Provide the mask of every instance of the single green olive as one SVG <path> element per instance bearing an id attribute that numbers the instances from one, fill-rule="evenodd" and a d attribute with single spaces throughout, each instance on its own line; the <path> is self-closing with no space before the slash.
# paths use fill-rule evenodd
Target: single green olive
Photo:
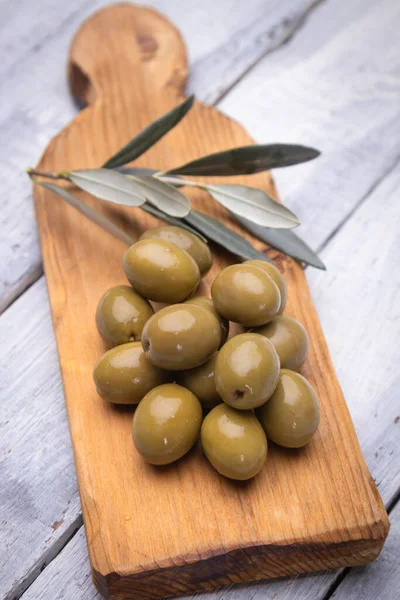
<path id="1" fill-rule="evenodd" d="M 215 364 L 218 353 L 215 353 L 208 361 L 196 368 L 184 371 L 179 374 L 179 383 L 194 393 L 201 403 L 204 408 L 209 409 L 221 403 L 222 401 L 216 390 L 215 380 L 214 378 Z"/>
<path id="2" fill-rule="evenodd" d="M 221 338 L 220 347 L 225 343 L 228 337 L 229 333 L 229 321 L 220 315 L 216 310 L 212 299 L 204 296 L 197 296 L 185 301 L 185 304 L 194 304 L 210 310 L 218 320 L 220 325 L 221 333 Z"/>
<path id="3" fill-rule="evenodd" d="M 143 399 L 135 411 L 132 428 L 133 442 L 138 451 L 147 462 L 154 465 L 165 465 L 176 461 L 189 451 L 198 438 L 202 419 L 202 409 L 199 400 L 188 390 L 176 384 L 166 384 L 157 387 L 150 391 Z"/>
<path id="4" fill-rule="evenodd" d="M 123 266 L 127 277 L 133 288 L 141 295 L 156 302 L 171 303 L 181 302 L 189 296 L 196 288 L 200 281 L 200 273 L 197 263 L 186 251 L 172 243 L 162 239 L 142 239 L 129 248 L 123 258 Z"/>
<path id="5" fill-rule="evenodd" d="M 285 307 L 287 301 L 288 291 L 287 285 L 286 281 L 284 277 L 277 267 L 271 263 L 263 260 L 253 259 L 255 260 L 248 260 L 243 264 L 248 264 L 252 265 L 257 266 L 265 271 L 273 280 L 278 287 L 281 297 L 281 301 L 278 313 L 282 313 Z"/>
<path id="6" fill-rule="evenodd" d="M 302 365 L 306 359 L 309 347 L 309 341 L 307 333 L 303 325 L 296 320 L 287 316 L 280 315 L 272 318 L 270 322 L 262 327 L 253 331 L 269 339 L 275 347 L 280 360 L 281 368 L 285 368 L 293 370 L 298 370 Z"/>
<path id="7" fill-rule="evenodd" d="M 147 357 L 155 366 L 174 371 L 194 368 L 206 362 L 216 351 L 220 344 L 221 333 L 218 321 L 211 311 L 197 305 L 177 304 L 162 309 L 149 319 L 142 333 L 142 345 Z"/>
<path id="8" fill-rule="evenodd" d="M 148 361 L 145 355 L 140 342 L 131 342 L 113 348 L 105 353 L 96 364 L 93 371 L 93 378 L 99 395 L 104 399 L 116 404 L 138 404 L 147 393 L 154 387 L 166 382 L 170 376 L 167 372 L 157 368 Z"/>
<path id="9" fill-rule="evenodd" d="M 141 339 L 141 334 L 144 326 L 147 321 L 154 313 L 153 308 L 147 300 L 138 294 L 130 286 L 118 285 L 109 289 L 102 297 L 97 307 L 96 316 L 96 322 L 98 330 L 104 340 L 110 344 L 117 345 L 122 344 Z"/>
<path id="10" fill-rule="evenodd" d="M 251 327 L 266 324 L 279 310 L 281 299 L 278 287 L 267 273 L 262 269 L 256 266 L 243 263 L 226 267 L 217 276 L 212 284 L 211 295 L 217 312 L 227 319 L 239 323 L 245 327 Z"/>
<path id="11" fill-rule="evenodd" d="M 265 463 L 268 449 L 266 436 L 255 415 L 250 411 L 239 411 L 224 404 L 220 404 L 211 410 L 204 420 L 201 429 L 201 442 L 204 453 L 214 468 L 223 476 L 237 480 L 248 480 L 260 472 Z"/>
<path id="12" fill-rule="evenodd" d="M 257 411 L 258 417 L 266 433 L 267 437 L 279 445 L 289 448 L 298 448 L 307 444 L 314 434 L 318 426 L 320 418 L 320 411 L 317 396 L 311 384 L 301 375 L 288 369 L 282 369 L 279 381 L 275 391 L 269 401 Z"/>
<path id="13" fill-rule="evenodd" d="M 141 235 L 140 240 L 145 239 L 162 239 L 175 244 L 187 252 L 196 262 L 200 271 L 202 277 L 210 270 L 212 263 L 212 256 L 209 248 L 207 244 L 201 240 L 198 236 L 183 228 L 175 226 L 162 226 L 147 230 Z"/>
<path id="14" fill-rule="evenodd" d="M 215 375 L 216 390 L 226 404 L 241 410 L 252 409 L 260 406 L 269 400 L 278 382 L 280 365 L 278 356 L 272 343 L 264 337 L 254 333 L 244 333 L 231 338 L 220 350 L 216 360 Z"/>

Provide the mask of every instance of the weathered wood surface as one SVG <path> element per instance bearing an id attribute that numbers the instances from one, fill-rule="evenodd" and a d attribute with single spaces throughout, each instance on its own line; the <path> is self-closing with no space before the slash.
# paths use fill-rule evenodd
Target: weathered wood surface
<path id="1" fill-rule="evenodd" d="M 39 573 L 42 567 L 52 559 L 77 527 L 81 525 L 80 508 L 59 370 L 57 354 L 43 277 L 27 291 L 25 295 L 14 303 L 0 320 L 0 337 L 3 341 L 0 352 L 1 429 L 0 498 L 1 525 L 0 531 L 0 598 L 17 598 Z"/>
<path id="2" fill-rule="evenodd" d="M 400 329 L 400 270 L 397 265 L 400 248 L 400 204 L 397 200 L 400 186 L 400 161 L 375 190 L 370 193 L 367 198 L 336 236 L 331 239 L 323 255 L 330 267 L 323 278 L 314 270 L 307 271 L 314 299 L 327 336 L 342 387 L 351 409 L 352 415 L 361 444 L 381 494 L 388 505 L 393 501 L 400 490 L 399 454 L 400 450 L 400 375 L 398 367 L 400 359 L 400 346 L 398 342 Z"/>
<path id="3" fill-rule="evenodd" d="M 24 170 L 36 163 L 42 150 L 52 137 L 75 116 L 76 110 L 68 90 L 65 74 L 65 64 L 70 40 L 84 18 L 104 4 L 103 0 L 72 0 L 61 5 L 59 0 L 41 0 L 39 11 L 30 0 L 23 0 L 17 3 L 3 3 L 1 9 L 0 34 L 0 49 L 2 53 L 0 111 L 0 138 L 8 142 L 0 147 L 1 168 L 0 172 L 3 182 L 0 221 L 0 229 L 9 231 L 7 237 L 0 236 L 0 311 L 41 275 L 42 269 L 29 183 Z M 194 91 L 199 98 L 215 101 L 222 95 L 256 62 L 267 52 L 281 43 L 301 25 L 303 17 L 316 5 L 316 0 L 267 0 L 252 0 L 251 10 L 242 2 L 216 2 L 212 0 L 191 0 L 189 9 L 176 1 L 155 0 L 143 2 L 161 10 L 178 26 L 187 43 L 191 70 L 190 91 Z"/>
<path id="4" fill-rule="evenodd" d="M 392 326 L 399 314 L 400 296 L 400 271 L 395 269 L 396 251 L 400 245 L 398 229 L 393 226 L 399 219 L 400 208 L 396 203 L 397 191 L 400 185 L 400 163 L 382 184 L 365 201 L 323 252 L 323 259 L 331 259 L 334 264 L 328 272 L 320 276 L 309 269 L 308 276 L 312 290 L 333 355 L 334 362 L 355 421 L 362 449 L 378 485 L 386 506 L 391 506 L 396 499 L 400 486 L 399 468 L 400 450 L 398 442 L 400 427 L 400 409 L 397 392 L 400 382 L 397 366 L 399 362 L 398 328 Z M 100 600 L 90 582 L 90 570 L 83 528 L 24 596 L 24 600 L 62 598 L 70 600 Z M 400 514 L 398 504 L 391 514 L 392 529 L 381 556 L 372 566 L 351 571 L 352 587 L 348 587 L 347 576 L 338 588 L 339 598 L 395 600 L 396 596 L 390 594 L 379 596 L 375 590 L 397 590 L 399 549 L 398 542 Z M 200 595 L 201 600 L 273 600 L 313 600 L 325 598 L 338 574 L 325 572 L 306 577 L 270 582 L 260 585 L 210 594 Z M 373 263 L 376 281 L 383 281 L 391 272 L 392 283 L 383 290 L 372 283 L 366 288 L 364 273 L 368 265 Z M 377 360 L 376 348 L 369 342 L 376 337 L 379 347 L 384 346 L 386 355 L 394 358 L 390 361 Z M 355 346 L 348 342 L 349 331 L 356 340 L 364 340 L 362 352 L 351 350 Z M 354 251 L 354 235 L 362 244 L 362 250 Z M 358 305 L 359 310 L 354 310 L 355 298 L 362 298 Z M 61 580 L 63 584 L 63 595 L 57 595 Z M 365 327 L 366 322 L 372 324 L 372 334 Z M 345 584 L 346 594 L 340 596 L 340 590 Z M 386 217 L 378 219 L 381 209 Z M 377 313 L 381 316 L 373 326 Z M 371 588 L 364 583 L 370 579 Z M 371 374 L 371 365 L 377 368 Z M 342 304 L 337 308 L 339 297 Z M 379 337 L 386 333 L 384 340 Z M 323 275 L 330 279 L 327 283 Z"/>
<path id="5" fill-rule="evenodd" d="M 305 141 L 301 128 L 307 125 L 307 136 L 314 135 L 322 148 L 330 144 L 324 179 L 308 194 L 311 177 L 303 184 L 306 166 L 274 172 L 283 198 L 300 207 L 307 239 L 313 246 L 327 244 L 335 224 L 349 217 L 349 205 L 357 206 L 391 167 L 398 150 L 389 125 L 393 121 L 393 108 L 398 88 L 397 3 L 354 0 L 338 8 L 331 0 L 316 8 L 291 41 L 259 64 L 257 81 L 270 81 L 274 74 L 279 75 L 263 95 L 253 90 L 252 70 L 243 80 L 241 93 L 231 106 L 228 94 L 223 108 L 248 127 L 258 140 Z M 0 131 L 7 144 L 2 146 L 3 181 L 1 230 L 8 233 L 0 239 L 2 263 L 10 299 L 29 284 L 25 272 L 36 278 L 40 267 L 29 185 L 20 168 L 34 163 L 42 147 L 75 113 L 66 85 L 64 67 L 69 39 L 81 21 L 99 2 L 41 2 L 41 12 L 31 1 L 1 4 L 1 32 L 2 63 Z M 398 335 L 397 307 L 388 294 L 381 308 L 392 315 L 389 325 L 392 342 L 379 352 L 372 346 L 352 356 L 353 348 L 346 342 L 349 329 L 354 340 L 366 333 L 363 319 L 353 328 L 353 317 L 368 299 L 360 282 L 362 301 L 358 301 L 356 288 L 340 315 L 341 335 L 335 335 L 338 320 L 335 305 L 353 271 L 352 252 L 357 241 L 351 230 L 354 217 L 348 221 L 347 254 L 341 253 L 340 240 L 331 257 L 328 246 L 323 256 L 330 268 L 327 274 L 308 273 L 331 351 L 369 465 L 387 504 L 393 499 L 398 481 L 397 429 L 384 419 L 385 409 L 379 389 L 381 379 L 388 369 L 390 393 L 386 396 L 396 419 L 396 372 L 398 361 L 394 341 Z M 11 420 L 1 418 L 6 437 L 3 472 L 17 480 L 15 499 L 4 494 L 2 505 L 8 538 L 1 536 L 2 552 L 0 595 L 25 588 L 69 536 L 69 528 L 50 529 L 62 513 L 42 515 L 29 524 L 24 517 L 24 490 L 31 486 L 31 469 L 17 461 L 10 462 L 10 448 L 23 447 L 27 440 L 26 431 L 17 424 L 26 418 L 26 406 L 20 402 Z M 252 63 L 266 50 L 250 32 L 250 23 L 276 16 L 275 2 L 262 3 L 267 9 L 256 14 L 254 3 L 232 3 L 227 11 L 221 2 L 191 2 L 191 13 L 180 10 L 180 2 L 151 2 L 172 18 L 185 35 L 192 63 L 190 87 L 200 97 L 213 98 L 213 86 L 229 74 L 228 63 L 218 60 L 218 48 L 223 47 L 228 61 L 230 49 L 240 52 L 243 47 L 256 49 Z M 59 416 L 64 412 L 57 360 L 37 350 L 35 381 L 49 379 L 45 391 L 32 386 L 32 395 L 40 394 L 41 403 L 31 418 L 32 439 L 27 448 L 43 437 L 42 421 L 45 414 L 52 423 L 44 442 L 39 447 L 44 458 L 59 444 L 69 448 L 67 426 Z M 20 378 L 20 369 L 28 371 L 32 356 L 13 347 L 18 331 L 24 332 L 30 315 L 45 315 L 47 301 L 43 279 L 0 319 L 4 333 L 3 353 L 6 358 L 7 381 L 14 381 L 14 397 L 25 397 L 27 382 Z M 32 488 L 41 490 L 44 505 L 69 506 L 67 525 L 80 522 L 78 503 L 67 499 L 62 489 L 72 489 L 73 466 L 47 474 L 38 459 Z M 282 598 L 322 598 L 334 576 L 330 575 L 261 586 L 265 595 L 276 588 Z M 371 234 L 357 254 L 367 257 L 358 267 L 365 270 L 380 254 L 380 244 L 399 248 L 394 221 L 384 221 L 381 240 L 374 229 L 381 216 L 378 211 L 369 224 Z M 45 347 L 54 344 L 50 319 L 32 319 L 33 332 L 29 342 L 40 339 Z M 379 280 L 395 285 L 396 264 L 388 254 L 381 264 Z M 370 281 L 367 322 L 375 321 L 374 303 L 381 299 L 379 288 Z M 307 207 L 314 197 L 326 202 L 324 213 L 309 227 L 314 212 Z M 341 95 L 344 88 L 347 102 L 324 116 L 323 104 Z M 64 558 L 58 568 L 66 575 L 65 598 L 71 590 L 72 569 Z M 351 379 L 361 366 L 366 374 L 364 396 L 358 395 L 356 380 Z M 287 15 L 310 3 L 282 2 L 282 25 Z M 323 61 L 314 69 L 307 68 L 322 51 L 330 68 L 324 77 Z M 351 140 L 351 169 L 347 169 L 347 156 L 340 161 L 342 146 Z M 282 106 L 278 100 L 269 107 L 269 94 L 278 95 L 282 76 Z M 5 544 L 11 545 L 18 562 L 7 560 Z M 297 110 L 300 92 L 303 110 L 298 121 L 290 116 Z M 57 586 L 49 587 L 48 598 L 62 597 Z M 310 78 L 304 86 L 300 74 L 302 63 Z M 289 73 L 295 67 L 297 85 L 291 87 Z M 214 22 L 215 14 L 223 14 L 224 28 Z M 376 112 L 367 106 L 372 93 L 373 106 L 380 102 Z M 207 82 L 207 97 L 196 85 Z M 87 565 L 75 578 L 88 577 Z M 344 35 L 348 54 L 340 55 Z M 203 71 L 201 62 L 207 58 L 209 69 Z M 329 94 L 323 95 L 328 83 L 333 81 Z M 273 19 L 264 28 L 273 32 Z M 369 19 L 370 29 L 364 29 L 365 19 Z M 210 73 L 214 57 L 217 70 Z M 253 97 L 259 100 L 246 110 Z M 346 361 L 339 358 L 348 349 Z M 376 195 L 377 206 L 384 199 Z M 48 576 L 46 568 L 39 581 Z M 303 108 L 310 102 L 310 113 Z M 371 26 L 374 43 L 371 50 Z M 8 398 L 7 389 L 0 390 Z M 320 232 L 320 223 L 327 235 Z"/>
<path id="6" fill-rule="evenodd" d="M 300 29 L 292 41 L 261 61 L 232 91 L 219 105 L 222 110 L 241 122 L 251 134 L 262 140 L 306 142 L 324 152 L 320 159 L 300 167 L 275 170 L 274 175 L 280 194 L 301 219 L 302 225 L 299 232 L 319 248 L 396 163 L 400 157 L 400 112 L 399 107 L 400 85 L 400 53 L 398 49 L 398 33 L 400 29 L 400 3 L 389 0 L 352 0 L 344 3 L 335 11 L 335 2 L 325 2 L 316 8 L 304 27 Z"/>

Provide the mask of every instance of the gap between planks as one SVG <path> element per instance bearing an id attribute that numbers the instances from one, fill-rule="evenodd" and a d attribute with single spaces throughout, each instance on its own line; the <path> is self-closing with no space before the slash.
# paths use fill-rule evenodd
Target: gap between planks
<path id="1" fill-rule="evenodd" d="M 387 177 L 399 167 L 400 161 L 400 155 L 395 157 L 395 158 L 392 164 L 388 168 L 370 187 L 366 193 L 358 202 L 350 212 L 346 214 L 344 218 L 337 226 L 327 238 L 318 246 L 317 251 L 319 253 L 321 253 L 337 235 L 345 224 L 351 219 L 362 206 L 363 204 L 368 198 L 379 186 L 384 180 Z"/>

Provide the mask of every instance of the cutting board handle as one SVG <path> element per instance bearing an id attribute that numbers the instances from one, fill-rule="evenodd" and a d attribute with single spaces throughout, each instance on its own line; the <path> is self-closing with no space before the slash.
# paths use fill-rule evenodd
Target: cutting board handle
<path id="1" fill-rule="evenodd" d="M 110 6 L 102 9 L 93 15 L 82 24 L 74 38 L 71 45 L 68 66 L 69 79 L 71 92 L 81 106 L 91 103 L 100 96 L 106 96 L 116 100 L 123 95 L 128 86 L 137 88 L 142 98 L 146 96 L 146 90 L 153 95 L 156 91 L 164 92 L 166 88 L 180 96 L 186 82 L 188 70 L 185 46 L 179 31 L 164 17 L 150 8 L 124 3 Z"/>

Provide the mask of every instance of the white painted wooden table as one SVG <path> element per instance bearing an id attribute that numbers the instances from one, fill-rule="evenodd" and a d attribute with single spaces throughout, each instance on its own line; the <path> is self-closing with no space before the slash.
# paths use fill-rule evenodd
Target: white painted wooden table
<path id="1" fill-rule="evenodd" d="M 247 0 L 243 2 L 231 0 L 157 0 L 145 2 L 165 12 L 182 31 L 187 42 L 191 64 L 190 90 L 243 123 L 259 142 L 301 142 L 323 150 L 320 160 L 274 173 L 282 198 L 302 218 L 301 234 L 320 251 L 329 271 L 307 270 L 310 285 L 368 465 L 390 514 L 392 529 L 381 557 L 369 567 L 272 582 L 199 596 L 211 600 L 400 599 L 400 587 L 400 373 L 400 1 L 394 0 Z M 35 164 L 46 143 L 77 113 L 66 86 L 65 67 L 68 43 L 84 17 L 103 4 L 102 0 L 12 0 L 0 0 L 0 140 L 1 174 L 0 301 L 3 312 L 0 318 L 1 453 L 0 526 L 0 598 L 90 600 L 100 598 L 91 583 L 60 377 L 33 212 L 31 187 L 23 168 Z"/>

